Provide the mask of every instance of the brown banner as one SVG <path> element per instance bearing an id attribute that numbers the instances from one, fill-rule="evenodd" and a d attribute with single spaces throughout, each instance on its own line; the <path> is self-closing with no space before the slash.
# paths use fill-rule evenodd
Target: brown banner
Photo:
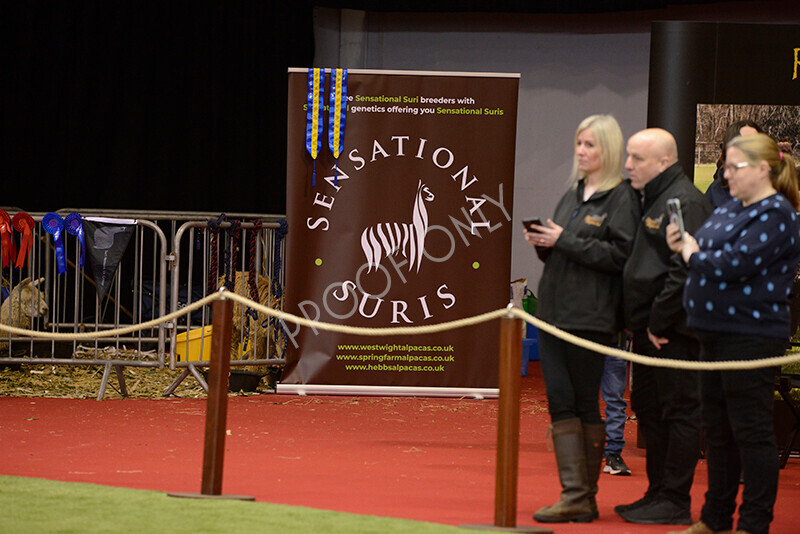
<path id="1" fill-rule="evenodd" d="M 507 305 L 509 296 L 518 75 L 487 75 L 350 70 L 347 79 L 347 110 L 342 154 L 336 163 L 328 148 L 328 95 L 331 71 L 326 72 L 323 147 L 315 165 L 306 148 L 307 70 L 289 70 L 287 204 L 288 228 L 285 311 L 325 322 L 364 327 L 401 327 L 431 325 L 492 311 Z M 394 336 L 354 336 L 286 325 L 290 333 L 289 348 L 282 384 L 479 388 L 497 388 L 498 324 L 494 322 L 435 334 Z M 312 170 L 316 167 L 316 186 L 312 186 Z"/>

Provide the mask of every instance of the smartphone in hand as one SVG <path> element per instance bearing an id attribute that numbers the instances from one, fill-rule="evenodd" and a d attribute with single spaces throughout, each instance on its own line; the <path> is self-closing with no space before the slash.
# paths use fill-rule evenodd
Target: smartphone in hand
<path id="1" fill-rule="evenodd" d="M 537 233 L 533 226 L 533 225 L 544 226 L 546 225 L 537 217 L 533 217 L 531 218 L 527 218 L 522 221 L 525 228 L 528 232 Z M 545 262 L 552 252 L 553 248 L 538 245 L 534 245 L 538 258 Z"/>
<path id="2" fill-rule="evenodd" d="M 677 198 L 672 198 L 667 200 L 666 204 L 666 208 L 670 223 L 676 224 L 680 231 L 681 241 L 684 241 L 684 232 L 685 232 L 681 209 L 680 200 Z"/>
<path id="3" fill-rule="evenodd" d="M 534 217 L 532 218 L 528 218 L 523 220 L 522 222 L 525 228 L 529 232 L 535 232 L 533 225 L 545 226 L 544 225 L 539 217 Z"/>

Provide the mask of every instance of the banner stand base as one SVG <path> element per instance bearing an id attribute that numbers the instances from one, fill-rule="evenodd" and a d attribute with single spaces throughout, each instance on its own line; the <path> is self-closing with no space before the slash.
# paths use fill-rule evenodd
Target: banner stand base
<path id="1" fill-rule="evenodd" d="M 255 501 L 255 497 L 247 495 L 225 494 L 216 495 L 190 492 L 171 492 L 166 495 L 170 497 L 181 498 L 203 499 L 220 500 L 232 500 L 251 501 Z"/>
<path id="2" fill-rule="evenodd" d="M 433 397 L 453 397 L 457 398 L 466 397 L 481 400 L 479 399 L 497 398 L 499 394 L 499 388 L 468 388 L 446 387 L 378 386 L 348 385 L 298 384 L 279 384 L 276 389 L 278 394 L 294 394 L 302 396 L 311 395 L 375 396 L 410 396 Z"/>

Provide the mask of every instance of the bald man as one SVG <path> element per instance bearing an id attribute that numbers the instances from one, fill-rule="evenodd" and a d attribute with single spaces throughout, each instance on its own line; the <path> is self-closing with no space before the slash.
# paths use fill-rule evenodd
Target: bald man
<path id="1" fill-rule="evenodd" d="M 626 328 L 633 334 L 633 352 L 655 357 L 698 360 L 699 344 L 686 326 L 682 300 L 683 287 L 687 272 L 681 257 L 671 252 L 666 243 L 665 230 L 669 222 L 665 207 L 668 199 L 679 198 L 686 231 L 694 233 L 711 213 L 710 203 L 683 172 L 678 162 L 678 152 L 674 137 L 666 130 L 655 128 L 638 132 L 628 140 L 626 167 L 632 186 L 642 194 L 643 212 L 631 254 L 624 269 L 623 286 Z M 615 511 L 628 522 L 651 524 L 691 524 L 690 490 L 701 447 L 701 433 L 699 379 L 697 372 L 633 364 L 631 403 L 646 445 L 646 468 L 649 486 L 644 496 L 632 504 L 615 506 Z"/>

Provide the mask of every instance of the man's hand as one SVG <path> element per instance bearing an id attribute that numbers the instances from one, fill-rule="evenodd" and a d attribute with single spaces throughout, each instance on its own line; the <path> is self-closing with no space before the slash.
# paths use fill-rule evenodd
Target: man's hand
<path id="1" fill-rule="evenodd" d="M 648 338 L 653 345 L 657 350 L 661 350 L 662 346 L 668 344 L 669 340 L 666 338 L 657 336 L 652 333 L 648 327 L 647 332 Z"/>

